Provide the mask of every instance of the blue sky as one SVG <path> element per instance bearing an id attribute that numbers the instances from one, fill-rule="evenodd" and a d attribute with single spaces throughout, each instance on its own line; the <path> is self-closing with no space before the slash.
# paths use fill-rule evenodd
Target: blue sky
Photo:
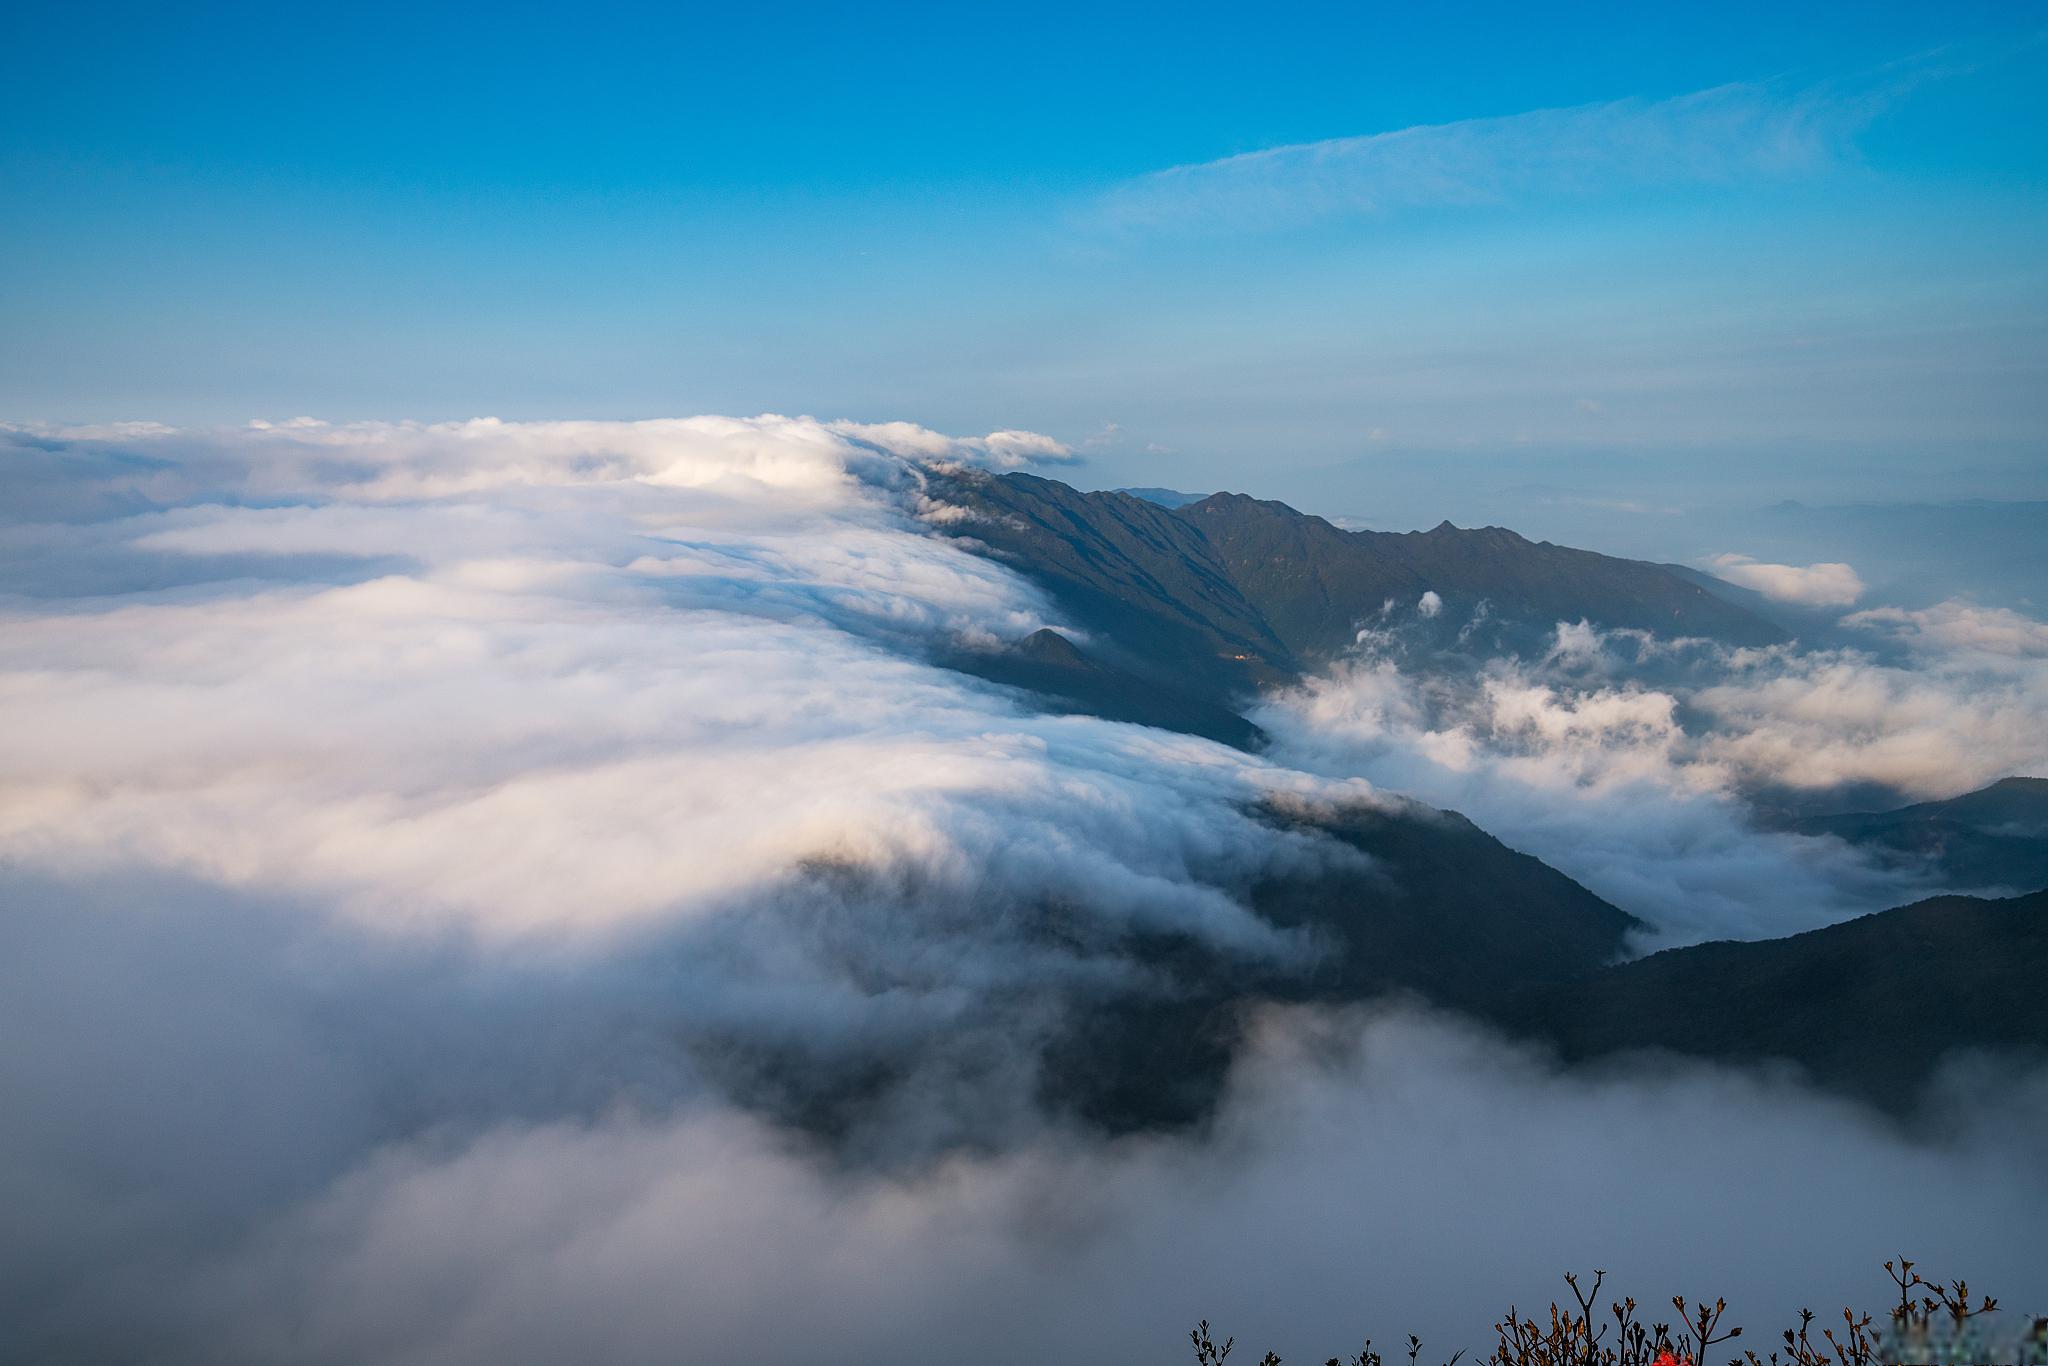
<path id="1" fill-rule="evenodd" d="M 1398 522 L 1543 492 L 1648 507 L 1768 497 L 2048 497 L 2048 50 L 2046 5 L 1462 7 L 563 7 L 59 6 L 43 2 L 0 17 L 11 86 L 0 121 L 0 419 L 31 422 L 657 414 L 773 411 L 1048 431 L 1084 451 L 1083 482 L 1245 487 L 1334 512 Z"/>

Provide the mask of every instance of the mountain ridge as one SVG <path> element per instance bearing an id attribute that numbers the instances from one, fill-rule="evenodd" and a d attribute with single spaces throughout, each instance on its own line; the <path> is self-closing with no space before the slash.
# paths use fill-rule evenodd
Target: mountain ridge
<path id="1" fill-rule="evenodd" d="M 1897 1115 L 1911 1112 L 1942 1065 L 1963 1051 L 2008 1054 L 2036 1063 L 2048 1062 L 2048 1033 L 2039 1010 L 2028 1010 L 2048 972 L 2048 890 L 2002 899 L 1949 895 L 1932 897 L 1782 939 L 1713 942 L 1676 948 L 1605 968 L 1570 983 L 1532 987 L 1487 1016 L 1511 1032 L 1547 1042 L 1569 1064 L 1645 1051 L 1735 1064 L 1789 1064 L 1823 1086 Z"/>
<path id="2" fill-rule="evenodd" d="M 1318 829 L 1372 859 L 1376 873 L 1271 881 L 1247 890 L 1248 903 L 1277 926 L 1310 929 L 1329 950 L 1306 974 L 1233 975 L 1170 944 L 1159 949 L 1178 990 L 1105 1004 L 1047 1051 L 1048 1076 L 1062 1079 L 1054 1104 L 1114 1131 L 1196 1121 L 1207 1112 L 1237 1040 L 1243 1007 L 1258 1001 L 1344 1003 L 1409 993 L 1551 1048 L 1569 1065 L 1635 1053 L 1797 1068 L 1822 1087 L 1900 1117 L 1915 1112 L 1944 1059 L 1971 1049 L 2048 1059 L 2048 1029 L 2015 1008 L 2048 972 L 2048 895 L 2027 885 L 2048 855 L 2048 781 L 2016 778 L 1962 797 L 1888 811 L 1765 818 L 1794 833 L 1842 838 L 1880 860 L 1950 874 L 1949 886 L 2029 891 L 2007 902 L 1945 895 L 1786 939 L 1702 944 L 1621 962 L 1633 920 L 1546 864 L 1508 848 L 1460 816 L 1412 802 L 1318 818 Z M 1391 629 L 1433 663 L 1473 667 L 1505 651 L 1550 649 L 1558 621 L 1756 645 L 1788 640 L 1786 627 L 1683 569 L 1532 541 L 1505 527 L 1356 533 L 1278 502 L 1223 491 L 1173 507 L 1126 492 L 1087 493 L 1037 475 L 964 472 L 935 477 L 933 496 L 970 514 L 941 529 L 1038 583 L 1081 632 L 1077 639 L 1052 628 L 955 667 L 1032 692 L 1041 704 L 1185 730 L 1253 748 L 1259 740 L 1224 723 L 1256 689 L 1290 683 L 1356 645 L 1361 631 Z"/>
<path id="3" fill-rule="evenodd" d="M 1880 810 L 1785 816 L 1766 822 L 1772 828 L 1814 837 L 1833 837 L 1866 851 L 1883 865 L 1938 877 L 1949 886 L 1977 889 L 2000 887 L 2024 893 L 2048 886 L 2048 779 L 2012 776 L 1955 797 Z"/>
<path id="4" fill-rule="evenodd" d="M 933 475 L 931 496 L 969 515 L 939 529 L 1035 581 L 1091 638 L 1083 653 L 1103 667 L 1232 711 L 1263 687 L 1291 683 L 1355 645 L 1360 629 L 1398 617 L 1441 649 L 1476 654 L 1544 649 L 1560 621 L 1712 638 L 1739 645 L 1775 644 L 1789 638 L 1781 626 L 1659 565 L 1530 540 L 1505 527 L 1461 529 L 1446 521 L 1426 532 L 1351 531 L 1277 501 L 1222 491 L 1173 508 L 1126 491 L 1085 492 L 1036 474 L 954 470 Z M 986 672 L 970 661 L 955 666 L 986 675 L 1018 672 L 991 655 Z"/>

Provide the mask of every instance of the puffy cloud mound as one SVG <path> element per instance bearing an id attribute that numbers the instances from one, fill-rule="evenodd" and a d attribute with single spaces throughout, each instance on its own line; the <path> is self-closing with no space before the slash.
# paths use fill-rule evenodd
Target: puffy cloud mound
<path id="1" fill-rule="evenodd" d="M 1777 601 L 1813 607 L 1847 606 L 1853 604 L 1865 592 L 1865 585 L 1850 565 L 1834 561 L 1801 566 L 1760 562 L 1748 556 L 1730 553 L 1715 557 L 1709 563 L 1716 576 Z"/>

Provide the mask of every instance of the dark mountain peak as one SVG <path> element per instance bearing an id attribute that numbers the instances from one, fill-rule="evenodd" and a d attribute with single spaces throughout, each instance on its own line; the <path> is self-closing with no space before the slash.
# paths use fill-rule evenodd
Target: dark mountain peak
<path id="1" fill-rule="evenodd" d="M 1017 642 L 1013 651 L 1021 658 L 1037 664 L 1054 667 L 1080 669 L 1091 668 L 1090 662 L 1067 636 L 1050 628 L 1041 628 Z"/>
<path id="2" fill-rule="evenodd" d="M 1289 518 L 1302 518 L 1308 516 L 1282 501 L 1256 498 L 1250 495 L 1229 491 L 1219 491 L 1179 509 L 1185 513 L 1206 513 L 1225 512 L 1241 514 L 1254 512 Z"/>
<path id="3" fill-rule="evenodd" d="M 1533 543 L 1511 528 L 1492 525 L 1472 528 L 1460 528 L 1447 519 L 1426 531 L 1410 532 L 1403 535 L 1447 542 L 1491 543 L 1550 546 L 1549 542 Z M 1360 533 L 1365 534 L 1386 534 L 1382 533 Z"/>
<path id="4" fill-rule="evenodd" d="M 1071 496 L 1084 499 L 1091 496 L 1061 481 L 1023 471 L 1012 471 L 998 474 L 988 471 L 969 469 L 959 476 L 985 485 L 1007 483 L 1028 487 L 1050 494 Z"/>
<path id="5" fill-rule="evenodd" d="M 1280 500 L 1262 499 L 1239 493 L 1219 492 L 1200 502 L 1176 510 L 1178 514 L 1201 526 L 1212 540 L 1247 535 L 1281 535 L 1299 538 L 1342 538 L 1357 534 L 1372 535 L 1378 533 L 1353 533 L 1316 514 L 1306 513 Z"/>

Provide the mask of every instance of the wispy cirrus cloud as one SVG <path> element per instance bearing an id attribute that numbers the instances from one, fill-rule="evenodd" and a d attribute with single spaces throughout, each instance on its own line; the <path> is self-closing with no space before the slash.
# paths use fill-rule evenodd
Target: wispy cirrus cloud
<path id="1" fill-rule="evenodd" d="M 1283 145 L 1154 172 L 1115 186 L 1095 206 L 1100 221 L 1113 230 L 1199 234 L 1279 230 L 1328 220 L 1436 206 L 1503 204 L 1542 196 L 1587 194 L 1620 187 L 1751 182 L 1815 173 L 1854 155 L 1854 140 L 1885 108 L 1915 85 L 1955 70 L 1955 58 L 1938 54 L 1903 62 L 1848 80 L 1800 85 L 1776 82 L 1733 83 L 1663 99 L 1630 98 Z"/>

